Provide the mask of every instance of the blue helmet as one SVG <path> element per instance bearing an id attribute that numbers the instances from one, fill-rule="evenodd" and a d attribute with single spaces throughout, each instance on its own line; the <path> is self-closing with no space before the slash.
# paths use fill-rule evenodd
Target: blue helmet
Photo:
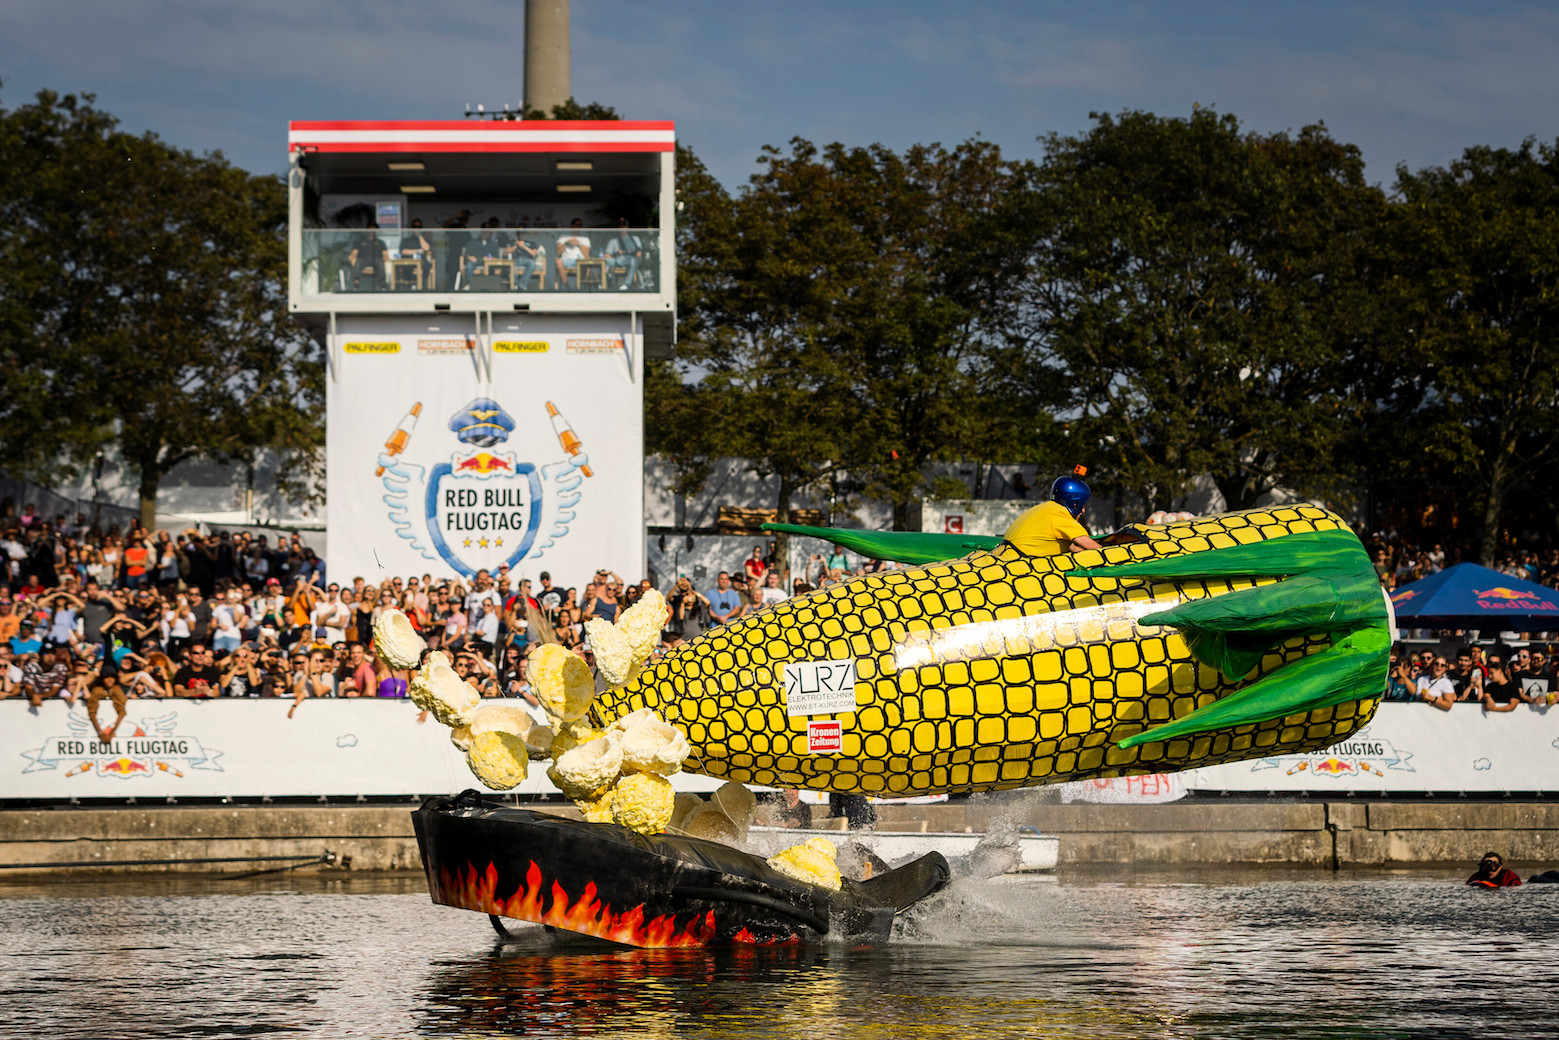
<path id="1" fill-rule="evenodd" d="M 1058 477 L 1051 486 L 1051 498 L 1068 510 L 1074 518 L 1080 517 L 1086 506 L 1091 494 L 1089 487 L 1081 478 L 1088 471 L 1081 465 L 1074 467 L 1073 473 Z"/>

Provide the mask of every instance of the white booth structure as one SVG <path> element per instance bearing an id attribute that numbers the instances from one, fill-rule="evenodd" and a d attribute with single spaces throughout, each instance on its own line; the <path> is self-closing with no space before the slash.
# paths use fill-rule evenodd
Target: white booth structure
<path id="1" fill-rule="evenodd" d="M 674 129 L 670 122 L 292 122 L 290 129 L 289 307 L 323 345 L 328 365 L 327 491 L 331 574 L 337 579 L 469 575 L 505 564 L 520 578 L 551 570 L 561 582 L 582 582 L 602 566 L 632 577 L 643 573 L 643 373 L 645 352 L 669 349 L 675 326 Z"/>

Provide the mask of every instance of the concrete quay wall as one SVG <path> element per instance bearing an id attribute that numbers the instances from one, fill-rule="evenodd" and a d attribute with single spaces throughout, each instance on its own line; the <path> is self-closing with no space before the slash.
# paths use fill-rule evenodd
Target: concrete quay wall
<path id="1" fill-rule="evenodd" d="M 1161 805 L 1048 804 L 1028 801 L 881 807 L 881 828 L 895 830 L 986 831 L 994 815 L 1060 838 L 1060 865 L 1290 864 L 1320 868 L 1470 863 L 1488 848 L 1500 850 L 1518 870 L 1559 866 L 1559 803 L 1455 800 L 1412 802 L 1195 801 Z M 265 857 L 334 857 L 332 862 L 301 867 L 309 871 L 420 870 L 408 805 L 181 806 L 0 810 L 0 878 L 73 873 L 77 870 L 239 872 L 281 865 Z M 574 809 L 554 806 L 550 811 L 578 816 Z"/>

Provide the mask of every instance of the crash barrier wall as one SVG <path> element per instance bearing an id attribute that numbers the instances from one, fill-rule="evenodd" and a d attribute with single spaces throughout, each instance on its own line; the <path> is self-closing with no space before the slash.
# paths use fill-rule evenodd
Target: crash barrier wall
<path id="1" fill-rule="evenodd" d="M 288 718 L 291 699 L 153 699 L 129 701 L 127 717 L 107 746 L 98 739 L 82 705 L 48 702 L 34 712 L 20 698 L 0 702 L 0 799 L 23 800 L 407 796 L 445 794 L 480 785 L 449 738 L 449 731 L 430 717 L 420 724 L 418 708 L 403 699 L 308 699 Z M 560 794 L 537 763 L 514 793 L 524 796 Z M 721 782 L 689 773 L 672 778 L 677 790 L 713 791 Z M 106 702 L 98 707 L 98 722 L 112 723 L 114 710 Z"/>
<path id="2" fill-rule="evenodd" d="M 1445 864 L 1448 869 L 1469 868 L 1486 849 L 1497 849 L 1523 875 L 1559 866 L 1559 803 L 1446 799 L 1417 802 L 1196 801 L 1177 805 L 1064 805 L 1044 802 L 1033 792 L 953 804 L 881 806 L 879 827 L 888 830 L 983 832 L 995 822 L 1033 827 L 1058 839 L 1061 868 L 1099 866 L 1137 868 L 1197 864 L 1289 865 L 1317 869 Z M 0 810 L 0 880 L 39 875 L 66 878 L 102 871 L 234 873 L 298 868 L 310 872 L 420 869 L 409 803 L 395 805 L 181 806 Z M 577 810 L 554 802 L 543 810 L 578 817 Z"/>
<path id="3" fill-rule="evenodd" d="M 97 740 L 83 708 L 50 701 L 34 713 L 23 699 L 0 701 L 0 799 L 56 800 L 229 797 L 408 796 L 448 793 L 479 785 L 442 727 L 430 720 L 419 725 L 416 708 L 406 701 L 367 699 L 306 700 L 289 720 L 290 700 L 131 700 L 127 719 L 106 748 Z M 1381 794 L 1464 793 L 1471 796 L 1559 792 L 1559 707 L 1521 705 L 1514 712 L 1493 714 L 1466 703 L 1447 713 L 1418 703 L 1386 703 L 1368 726 L 1326 751 L 1230 764 L 1165 775 L 1061 784 L 1065 800 L 1133 803 L 1175 801 L 1188 793 L 1291 793 L 1326 798 Z M 525 797 L 558 793 L 539 767 L 515 791 Z M 712 791 L 719 782 L 693 773 L 673 778 L 678 790 Z M 112 708 L 99 707 L 99 722 L 112 722 Z"/>

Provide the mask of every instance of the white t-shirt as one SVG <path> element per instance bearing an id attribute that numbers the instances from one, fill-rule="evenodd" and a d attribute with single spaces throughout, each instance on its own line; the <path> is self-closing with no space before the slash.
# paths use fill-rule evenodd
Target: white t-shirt
<path id="1" fill-rule="evenodd" d="M 312 623 L 317 628 L 324 628 L 326 632 L 326 644 L 333 645 L 345 640 L 345 630 L 350 614 L 348 608 L 338 601 L 334 603 L 323 601 L 313 610 Z"/>
<path id="2" fill-rule="evenodd" d="M 465 601 L 465 612 L 470 626 L 483 631 L 483 619 L 488 613 L 496 616 L 502 612 L 502 602 L 495 587 L 487 590 L 468 594 Z"/>
<path id="3" fill-rule="evenodd" d="M 1455 688 L 1454 683 L 1446 676 L 1435 677 L 1422 675 L 1418 678 L 1416 686 L 1417 691 L 1421 696 L 1426 693 L 1436 699 L 1448 692 L 1454 696 Z"/>

